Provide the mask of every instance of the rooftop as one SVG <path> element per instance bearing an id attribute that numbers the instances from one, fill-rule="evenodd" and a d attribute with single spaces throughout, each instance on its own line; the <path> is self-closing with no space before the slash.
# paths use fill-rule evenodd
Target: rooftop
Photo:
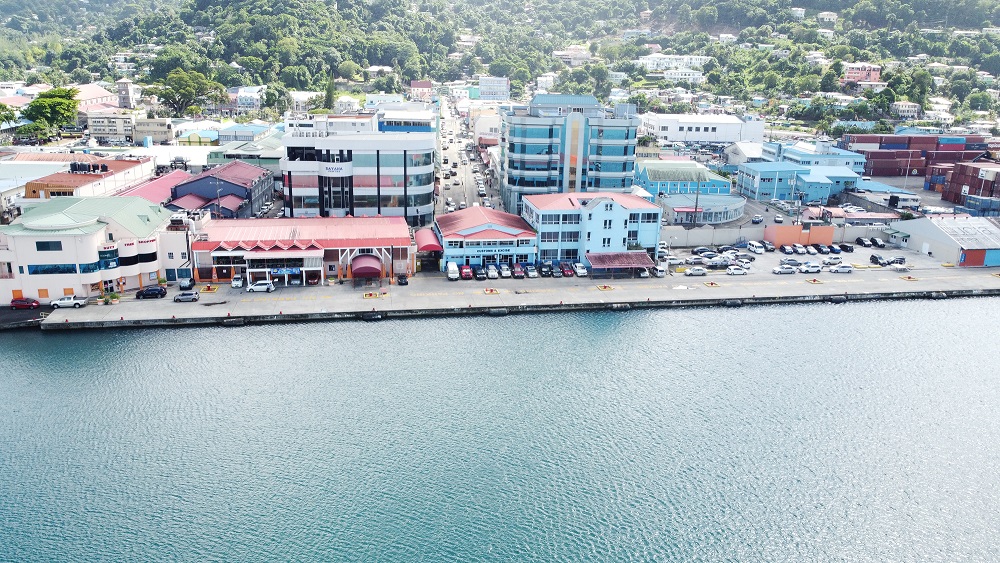
<path id="1" fill-rule="evenodd" d="M 254 181 L 263 176 L 272 174 L 269 170 L 257 167 L 239 160 L 234 160 L 230 162 L 203 172 L 184 183 L 192 182 L 206 178 L 214 178 L 245 187 L 251 187 Z"/>
<path id="2" fill-rule="evenodd" d="M 48 200 L 26 209 L 25 213 L 12 224 L 0 227 L 0 231 L 10 236 L 25 235 L 38 236 L 42 231 L 46 234 L 85 234 L 97 231 L 109 221 L 114 221 L 137 237 L 146 237 L 156 231 L 171 215 L 170 211 L 137 197 L 59 197 Z"/>
<path id="3" fill-rule="evenodd" d="M 269 248 L 276 246 L 290 247 L 296 242 L 307 244 L 314 242 L 325 248 L 345 248 L 391 246 L 411 246 L 411 242 L 408 225 L 403 217 L 358 217 L 330 218 L 315 217 L 311 218 L 284 218 L 247 220 L 243 219 L 217 219 L 209 221 L 202 231 L 209 239 L 196 241 L 191 246 L 196 250 L 214 250 L 220 247 L 249 249 L 259 244 Z"/>
<path id="4" fill-rule="evenodd" d="M 163 203 L 169 201 L 172 195 L 172 188 L 179 184 L 192 178 L 192 175 L 182 170 L 173 170 L 173 171 L 138 186 L 126 190 L 118 196 L 126 196 L 141 197 L 152 203 L 157 204 Z"/>
<path id="5" fill-rule="evenodd" d="M 75 173 L 71 172 L 59 172 L 36 179 L 32 183 L 43 184 L 50 186 L 77 187 L 86 185 L 114 175 L 123 171 L 133 168 L 142 164 L 140 160 L 98 160 L 90 163 L 108 167 L 108 171 L 86 172 Z"/>
<path id="6" fill-rule="evenodd" d="M 933 219 L 920 219 L 926 221 L 930 221 L 946 235 L 957 243 L 964 250 L 984 249 L 993 249 L 1000 248 L 1000 226 L 996 220 L 988 218 L 977 217 L 961 218 L 962 219 L 944 217 Z M 898 227 L 905 228 L 905 224 L 899 224 Z"/>
<path id="7" fill-rule="evenodd" d="M 536 94 L 531 101 L 531 105 L 576 105 L 599 106 L 601 105 L 597 98 L 591 95 L 552 94 Z"/>
<path id="8" fill-rule="evenodd" d="M 639 171 L 644 171 L 651 182 L 701 182 L 720 181 L 728 184 L 729 180 L 710 171 L 705 167 L 691 161 L 659 161 L 652 160 L 636 162 L 636 166 Z"/>
<path id="9" fill-rule="evenodd" d="M 627 209 L 643 209 L 658 210 L 658 206 L 636 195 L 611 192 L 580 192 L 576 193 L 562 193 L 531 195 L 527 195 L 522 199 L 541 211 L 568 210 L 578 210 L 596 204 L 601 201 L 611 200 Z"/>
<path id="10" fill-rule="evenodd" d="M 528 223 L 518 216 L 493 209 L 479 206 L 457 211 L 440 216 L 434 220 L 443 237 L 465 237 L 467 232 L 478 227 L 484 227 L 490 230 L 504 230 L 500 233 L 503 237 L 516 236 L 534 236 L 534 232 Z M 474 236 L 473 232 L 468 235 Z"/>

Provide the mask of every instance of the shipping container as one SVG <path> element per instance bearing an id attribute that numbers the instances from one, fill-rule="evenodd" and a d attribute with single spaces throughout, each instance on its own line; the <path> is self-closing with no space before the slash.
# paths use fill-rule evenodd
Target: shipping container
<path id="1" fill-rule="evenodd" d="M 887 150 L 903 150 L 908 149 L 909 145 L 906 143 L 880 143 L 880 149 Z"/>
<path id="2" fill-rule="evenodd" d="M 967 135 L 966 138 L 966 143 L 983 143 L 987 141 L 987 137 L 983 135 Z"/>
<path id="3" fill-rule="evenodd" d="M 989 147 L 987 143 L 983 142 L 984 143 L 966 143 L 966 150 L 973 151 L 971 150 L 982 151 L 986 151 Z"/>
<path id="4" fill-rule="evenodd" d="M 879 150 L 879 143 L 858 143 L 851 143 L 848 149 L 857 152 L 868 150 Z"/>
<path id="5" fill-rule="evenodd" d="M 938 151 L 965 151 L 965 143 L 940 143 L 937 148 Z"/>
<path id="6" fill-rule="evenodd" d="M 960 144 L 964 145 L 967 141 L 965 136 L 942 136 L 938 137 L 938 141 L 939 145 L 946 144 L 944 145 Z"/>
<path id="7" fill-rule="evenodd" d="M 964 250 L 961 254 L 959 262 L 959 266 L 975 267 L 984 265 L 986 256 L 986 249 L 976 249 L 974 250 Z"/>
<path id="8" fill-rule="evenodd" d="M 944 187 L 946 187 L 942 184 L 932 184 L 931 187 L 933 192 L 941 193 L 944 191 Z"/>
<path id="9" fill-rule="evenodd" d="M 932 175 L 930 178 L 930 182 L 933 183 L 944 183 L 945 181 L 945 176 L 943 175 Z"/>

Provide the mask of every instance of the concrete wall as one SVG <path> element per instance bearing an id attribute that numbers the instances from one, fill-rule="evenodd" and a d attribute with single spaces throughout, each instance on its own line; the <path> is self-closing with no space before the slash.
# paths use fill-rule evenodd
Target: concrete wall
<path id="1" fill-rule="evenodd" d="M 825 244 L 847 242 L 853 244 L 858 236 L 870 237 L 875 236 L 885 239 L 881 229 L 862 227 L 815 226 L 809 231 L 799 231 L 800 225 L 747 226 L 740 228 L 718 228 L 704 227 L 689 230 L 682 227 L 664 227 L 661 232 L 661 240 L 670 242 L 671 247 L 715 246 L 736 243 L 742 240 L 768 240 L 776 244 L 785 244 L 798 243 L 805 244 L 818 243 Z M 787 235 L 789 242 L 776 242 L 766 236 L 765 229 L 779 228 L 773 233 L 781 233 L 780 240 L 784 241 Z M 912 242 L 909 248 L 914 248 Z"/>

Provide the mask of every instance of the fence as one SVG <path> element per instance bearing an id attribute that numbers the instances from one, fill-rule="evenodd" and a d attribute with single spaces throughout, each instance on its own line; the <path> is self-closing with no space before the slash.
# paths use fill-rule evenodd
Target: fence
<path id="1" fill-rule="evenodd" d="M 685 247 L 708 246 L 733 245 L 750 240 L 763 240 L 765 228 L 761 226 L 751 226 L 732 228 L 714 228 L 710 226 L 705 226 L 694 229 L 685 229 L 681 227 L 665 227 L 662 231 L 661 240 L 665 241 L 672 247 Z M 879 236 L 885 228 L 879 227 L 855 226 L 844 227 L 835 225 L 833 242 L 846 242 L 851 243 L 858 237 L 866 237 Z"/>

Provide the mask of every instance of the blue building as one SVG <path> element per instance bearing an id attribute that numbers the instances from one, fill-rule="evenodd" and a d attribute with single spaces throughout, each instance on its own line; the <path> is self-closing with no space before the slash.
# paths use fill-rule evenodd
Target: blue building
<path id="1" fill-rule="evenodd" d="M 191 179 L 177 185 L 171 189 L 172 200 L 165 207 L 174 210 L 189 210 L 204 209 L 212 212 L 215 217 L 226 218 L 244 218 L 255 217 L 261 210 L 265 203 L 272 201 L 274 195 L 273 174 L 268 170 L 235 159 L 227 164 L 210 169 Z"/>
<path id="2" fill-rule="evenodd" d="M 636 164 L 634 183 L 655 196 L 679 194 L 729 194 L 731 190 L 731 184 L 730 180 L 708 170 L 705 166 L 693 161 L 677 161 L 643 160 Z"/>
<path id="3" fill-rule="evenodd" d="M 866 160 L 865 155 L 835 147 L 830 142 L 818 141 L 814 143 L 798 142 L 793 144 L 770 142 L 764 143 L 762 149 L 762 160 L 772 162 L 787 162 L 804 166 L 846 166 L 859 174 L 863 174 Z"/>
<path id="4" fill-rule="evenodd" d="M 613 112 L 604 108 L 594 96 L 585 95 L 538 94 L 533 98 L 527 109 L 512 109 L 501 114 L 501 197 L 505 209 L 521 212 L 524 195 L 599 191 L 630 192 L 633 180 L 637 131 L 640 122 L 633 105 L 619 104 Z"/>
<path id="5" fill-rule="evenodd" d="M 655 251 L 659 240 L 662 208 L 636 195 L 607 192 L 531 195 L 523 197 L 522 217 L 538 234 L 539 260 L 581 262 L 591 267 L 587 254 L 611 254 L 638 250 Z"/>
<path id="6" fill-rule="evenodd" d="M 220 144 L 225 143 L 240 141 L 252 142 L 260 139 L 270 132 L 271 128 L 265 125 L 241 124 L 237 124 L 224 128 L 218 132 L 218 139 Z"/>
<path id="7" fill-rule="evenodd" d="M 441 269 L 445 269 L 447 262 L 454 262 L 459 265 L 482 266 L 493 264 L 535 263 L 537 259 L 537 234 L 521 217 L 493 209 L 481 207 L 472 207 L 435 217 L 433 231 L 439 241 L 442 250 Z"/>
<path id="8" fill-rule="evenodd" d="M 737 190 L 749 199 L 764 201 L 775 200 L 798 201 L 819 201 L 825 204 L 830 196 L 855 188 L 860 178 L 858 174 L 846 166 L 803 166 L 787 162 L 760 162 L 740 165 L 737 174 Z"/>

